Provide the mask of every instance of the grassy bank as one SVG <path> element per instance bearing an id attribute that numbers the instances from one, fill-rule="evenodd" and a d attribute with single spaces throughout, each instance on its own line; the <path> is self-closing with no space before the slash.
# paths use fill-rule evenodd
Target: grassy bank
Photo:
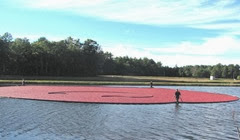
<path id="1" fill-rule="evenodd" d="M 106 75 L 99 75 L 101 76 L 93 77 L 34 77 L 26 76 L 28 77 L 16 76 L 0 76 L 0 85 L 21 85 L 22 79 L 23 77 L 25 80 L 26 84 L 38 84 L 43 85 L 41 84 L 60 85 L 149 85 L 149 81 L 153 81 L 154 85 L 165 86 L 169 85 L 170 86 L 224 86 L 240 86 L 240 80 L 226 79 L 209 80 L 208 78 L 195 78 L 177 77 L 173 77 L 151 76 L 126 76 Z"/>

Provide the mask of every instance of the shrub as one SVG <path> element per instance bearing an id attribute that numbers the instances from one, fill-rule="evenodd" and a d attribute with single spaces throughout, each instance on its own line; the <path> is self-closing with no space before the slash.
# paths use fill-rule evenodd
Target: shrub
<path id="1" fill-rule="evenodd" d="M 237 80 L 240 80 L 240 75 L 238 75 L 237 78 Z"/>

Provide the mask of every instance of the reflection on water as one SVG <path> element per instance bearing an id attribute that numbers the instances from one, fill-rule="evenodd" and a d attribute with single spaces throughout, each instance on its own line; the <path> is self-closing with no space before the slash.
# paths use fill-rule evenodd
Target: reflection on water
<path id="1" fill-rule="evenodd" d="M 179 104 L 175 104 L 175 113 L 177 114 L 178 113 L 180 108 L 181 108 L 181 105 Z"/>
<path id="2" fill-rule="evenodd" d="M 151 139 L 155 140 L 164 139 L 197 139 L 214 139 L 223 140 L 230 139 L 237 140 L 238 138 L 236 127 L 234 124 L 232 116 L 232 112 L 235 111 L 235 116 L 236 124 L 240 125 L 240 101 L 227 103 L 207 104 L 186 104 L 142 105 L 98 104 L 72 103 L 51 102 L 1 98 L 0 101 L 0 139 L 18 139 L 22 140 L 39 139 L 76 139 L 83 140 L 87 139 L 94 140 L 130 139 L 147 140 Z M 240 87 L 163 87 L 166 88 L 170 88 L 213 92 L 230 94 L 240 97 Z"/>

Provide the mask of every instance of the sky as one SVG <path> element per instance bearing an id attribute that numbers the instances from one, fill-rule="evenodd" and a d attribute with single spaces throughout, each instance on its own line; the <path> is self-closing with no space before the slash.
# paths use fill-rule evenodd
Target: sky
<path id="1" fill-rule="evenodd" d="M 219 63 L 227 65 L 230 64 L 240 64 L 240 0 L 0 0 L 0 36 L 7 32 L 12 34 L 13 38 L 27 38 L 32 42 L 41 37 L 45 37 L 51 41 L 57 41 L 65 39 L 70 36 L 83 42 L 87 39 L 92 39 L 98 42 L 104 52 L 110 52 L 115 56 L 126 56 L 140 58 L 146 57 L 162 63 L 163 65 L 172 67 L 176 66 L 197 65 L 214 65 Z"/>

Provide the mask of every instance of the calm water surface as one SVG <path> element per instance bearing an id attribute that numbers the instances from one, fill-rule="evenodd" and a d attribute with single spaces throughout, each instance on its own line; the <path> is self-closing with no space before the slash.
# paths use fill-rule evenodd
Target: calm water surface
<path id="1" fill-rule="evenodd" d="M 227 103 L 203 104 L 181 104 L 177 107 L 175 104 L 155 105 L 136 105 L 104 104 L 67 103 L 13 99 L 1 98 L 0 101 L 0 139 L 7 140 L 56 140 L 60 139 L 73 140 L 77 139 L 82 140 L 156 140 L 167 139 L 174 140 L 185 139 L 198 140 L 203 139 L 224 140 L 228 139 L 233 140 L 238 140 L 236 125 L 240 126 L 240 101 L 238 101 Z M 240 97 L 240 87 L 172 87 L 163 87 L 166 88 L 183 89 L 201 91 L 224 93 Z M 236 123 L 234 124 L 232 112 L 235 111 L 235 117 Z"/>

